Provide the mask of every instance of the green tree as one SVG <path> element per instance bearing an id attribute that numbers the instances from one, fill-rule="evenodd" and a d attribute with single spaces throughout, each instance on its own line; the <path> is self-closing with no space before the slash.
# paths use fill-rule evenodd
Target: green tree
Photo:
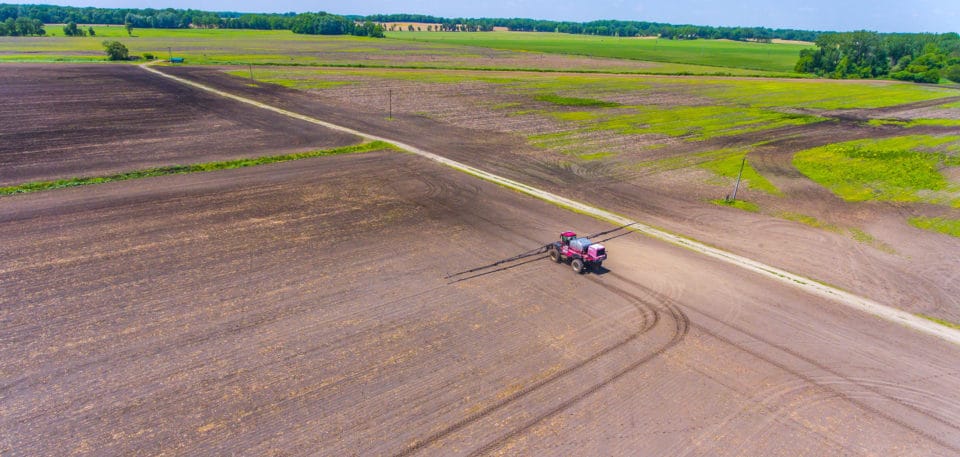
<path id="1" fill-rule="evenodd" d="M 86 35 L 86 31 L 78 27 L 76 23 L 72 21 L 70 21 L 63 27 L 63 31 L 66 36 L 81 36 L 81 37 Z"/>
<path id="2" fill-rule="evenodd" d="M 125 45 L 117 41 L 104 41 L 103 44 L 104 47 L 109 60 L 113 61 L 120 60 L 127 60 L 129 57 L 129 52 Z"/>
<path id="3" fill-rule="evenodd" d="M 92 37 L 96 36 L 96 33 L 92 26 L 90 26 L 88 30 L 88 35 Z"/>
<path id="4" fill-rule="evenodd" d="M 128 33 L 128 36 L 132 36 L 132 32 L 134 28 L 133 23 L 131 22 L 126 22 L 124 25 L 125 28 L 127 33 Z"/>
<path id="5" fill-rule="evenodd" d="M 946 69 L 944 76 L 949 80 L 960 84 L 960 64 L 954 64 Z"/>

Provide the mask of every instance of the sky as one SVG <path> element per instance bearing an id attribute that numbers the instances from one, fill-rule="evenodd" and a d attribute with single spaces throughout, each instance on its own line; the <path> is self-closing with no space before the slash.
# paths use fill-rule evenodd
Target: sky
<path id="1" fill-rule="evenodd" d="M 49 3 L 74 6 L 195 9 L 211 11 L 264 12 L 295 12 L 324 11 L 336 14 L 356 14 L 360 15 L 401 13 L 424 14 L 442 17 L 513 17 L 583 22 L 599 19 L 632 20 L 680 24 L 782 28 L 822 31 L 842 31 L 865 30 L 884 32 L 960 32 L 960 1 L 954 0 L 790 0 L 786 1 L 770 0 L 711 1 L 707 0 L 499 0 L 351 0 L 347 1 L 313 0 L 273 0 L 269 2 L 250 0 L 55 0 Z"/>

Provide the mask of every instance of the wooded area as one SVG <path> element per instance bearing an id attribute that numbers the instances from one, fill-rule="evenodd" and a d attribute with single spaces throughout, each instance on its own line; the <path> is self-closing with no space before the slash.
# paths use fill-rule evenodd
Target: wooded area
<path id="1" fill-rule="evenodd" d="M 900 80 L 929 83 L 938 83 L 942 77 L 960 83 L 960 37 L 957 33 L 935 34 L 882 34 L 865 31 L 845 33 L 826 33 L 819 36 L 816 41 L 817 49 L 803 50 L 794 70 L 801 73 L 810 73 L 832 78 L 866 78 L 889 77 Z"/>

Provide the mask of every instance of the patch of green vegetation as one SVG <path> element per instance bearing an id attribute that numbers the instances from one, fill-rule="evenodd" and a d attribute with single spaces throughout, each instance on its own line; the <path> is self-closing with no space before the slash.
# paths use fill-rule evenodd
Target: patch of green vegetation
<path id="1" fill-rule="evenodd" d="M 909 218 L 909 223 L 914 226 L 921 229 L 937 232 L 960 238 L 960 219 L 935 218 L 919 217 Z"/>
<path id="2" fill-rule="evenodd" d="M 676 40 L 627 38 L 551 33 L 517 32 L 499 32 L 495 33 L 477 32 L 388 32 L 387 37 L 392 39 L 451 44 L 518 51 L 580 55 L 707 66 L 787 73 L 792 73 L 801 49 L 811 49 L 814 45 L 802 44 L 760 43 L 719 40 Z"/>
<path id="3" fill-rule="evenodd" d="M 52 181 L 33 182 L 0 188 L 0 195 L 8 195 L 35 192 L 70 187 L 98 184 L 151 177 L 241 168 L 274 163 L 350 153 L 359 153 L 390 149 L 396 149 L 391 145 L 384 142 L 377 141 L 338 148 L 283 155 L 202 163 L 190 165 L 175 165 L 134 171 L 107 176 L 71 178 Z"/>
<path id="4" fill-rule="evenodd" d="M 916 315 L 923 318 L 939 324 L 947 327 L 960 330 L 960 324 L 959 324 L 942 319 L 927 315 L 918 313 Z"/>
<path id="5" fill-rule="evenodd" d="M 752 202 L 741 200 L 736 200 L 716 199 L 709 202 L 719 206 L 724 206 L 736 208 L 749 212 L 758 213 L 760 209 L 758 205 Z"/>
<path id="6" fill-rule="evenodd" d="M 554 94 L 540 94 L 533 98 L 538 101 L 542 101 L 561 106 L 586 107 L 616 107 L 621 105 L 618 103 L 585 98 L 569 97 L 564 97 Z"/>
<path id="7" fill-rule="evenodd" d="M 953 127 L 960 127 L 960 120 L 956 119 L 917 119 L 909 122 L 908 127 L 923 126 L 930 126 Z"/>
<path id="8" fill-rule="evenodd" d="M 874 126 L 888 126 L 888 125 L 905 127 L 909 125 L 909 121 L 886 119 L 872 119 L 867 122 L 867 125 Z"/>
<path id="9" fill-rule="evenodd" d="M 873 236 L 866 232 L 860 229 L 854 228 L 850 228 L 849 230 L 852 238 L 859 242 L 871 244 L 876 242 L 876 240 Z"/>
<path id="10" fill-rule="evenodd" d="M 940 171 L 943 166 L 960 166 L 960 158 L 957 154 L 960 149 L 960 136 L 921 136 L 917 135 L 882 139 L 867 139 L 829 145 L 799 152 L 794 156 L 793 164 L 802 173 L 819 184 L 823 185 L 842 198 L 849 201 L 881 200 L 886 201 L 925 201 L 933 203 L 943 203 L 950 200 L 948 195 L 957 191 Z"/>
<path id="11" fill-rule="evenodd" d="M 719 101 L 761 108 L 796 108 L 819 109 L 877 108 L 937 99 L 955 95 L 955 91 L 948 88 L 924 86 L 911 83 L 865 82 L 857 82 L 826 80 L 758 80 L 694 78 L 671 82 L 679 87 L 686 86 L 689 91 L 695 89 L 696 93 L 708 96 Z"/>
<path id="12" fill-rule="evenodd" d="M 749 160 L 743 161 L 746 157 L 746 152 L 745 152 L 702 163 L 699 166 L 711 171 L 720 176 L 730 178 L 735 180 L 739 174 L 741 169 L 741 163 L 743 164 L 741 185 L 746 184 L 747 187 L 773 195 L 782 196 L 782 192 L 777 188 L 751 166 Z"/>
<path id="13" fill-rule="evenodd" d="M 872 235 L 858 228 L 847 228 L 848 232 L 853 239 L 861 243 L 867 244 L 877 249 L 890 254 L 896 254 L 896 250 L 891 246 L 877 239 Z"/>
<path id="14" fill-rule="evenodd" d="M 960 127 L 960 120 L 954 119 L 916 119 L 907 121 L 901 120 L 877 119 L 872 119 L 866 124 L 873 126 L 885 126 L 890 125 L 899 126 L 907 128 L 921 126 Z"/>
<path id="15" fill-rule="evenodd" d="M 522 104 L 518 102 L 505 102 L 503 103 L 495 104 L 489 107 L 495 110 L 504 110 L 513 108 L 517 108 L 522 106 Z"/>
<path id="16" fill-rule="evenodd" d="M 617 154 L 613 152 L 589 150 L 583 145 L 579 137 L 578 132 L 572 131 L 563 131 L 559 132 L 533 135 L 528 136 L 528 142 L 532 145 L 536 147 L 574 156 L 582 161 L 591 161 L 600 160 Z"/>
<path id="17" fill-rule="evenodd" d="M 566 112 L 550 113 L 556 119 L 580 123 L 581 128 L 590 131 L 598 130 L 613 131 L 620 134 L 659 134 L 674 137 L 680 137 L 690 141 L 699 141 L 715 137 L 736 135 L 775 128 L 821 122 L 822 118 L 812 116 L 778 112 L 770 110 L 729 106 L 682 106 L 668 107 L 646 106 L 632 106 L 616 109 L 611 109 L 600 112 Z"/>
<path id="18" fill-rule="evenodd" d="M 639 169 L 666 171 L 674 170 L 699 165 L 710 161 L 723 159 L 732 155 L 743 154 L 746 152 L 740 149 L 722 149 L 699 153 L 692 155 L 681 155 L 636 163 L 635 167 Z M 651 147 L 648 149 L 662 149 L 659 147 Z"/>
<path id="19" fill-rule="evenodd" d="M 612 156 L 617 155 L 612 152 L 593 152 L 591 153 L 587 153 L 575 154 L 580 159 L 585 161 L 589 161 L 600 160 Z"/>
<path id="20" fill-rule="evenodd" d="M 575 136 L 575 132 L 567 131 L 561 131 L 563 132 L 558 132 L 532 135 L 528 136 L 528 141 L 533 146 L 545 149 L 562 149 L 576 145 L 578 141 Z"/>
<path id="21" fill-rule="evenodd" d="M 354 84 L 354 81 L 332 80 L 327 80 L 297 77 L 288 72 L 272 71 L 264 71 L 259 69 L 253 73 L 254 82 L 275 84 L 300 90 L 310 90 L 325 89 Z M 225 73 L 245 79 L 250 77 L 250 70 L 227 70 Z"/>
<path id="22" fill-rule="evenodd" d="M 547 114 L 559 120 L 573 122 L 582 122 L 593 121 L 599 118 L 600 114 L 593 112 L 586 112 L 579 111 L 575 112 L 552 112 Z"/>
<path id="23" fill-rule="evenodd" d="M 807 225 L 811 227 L 822 229 L 838 233 L 842 230 L 837 226 L 820 220 L 813 216 L 791 212 L 781 212 L 777 215 L 782 218 Z"/>

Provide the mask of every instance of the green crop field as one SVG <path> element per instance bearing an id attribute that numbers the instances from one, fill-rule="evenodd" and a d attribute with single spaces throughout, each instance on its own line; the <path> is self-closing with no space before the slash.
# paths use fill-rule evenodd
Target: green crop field
<path id="1" fill-rule="evenodd" d="M 162 59 L 172 55 L 185 58 L 188 64 L 243 65 L 282 65 L 383 68 L 517 70 L 547 72 L 589 72 L 637 74 L 722 74 L 752 76 L 766 75 L 787 76 L 791 74 L 764 70 L 673 63 L 668 59 L 655 62 L 640 62 L 612 59 L 587 63 L 567 59 L 545 67 L 541 54 L 503 50 L 484 50 L 451 42 L 433 42 L 341 36 L 300 35 L 284 30 L 184 29 L 134 29 L 131 37 L 122 26 L 94 26 L 96 37 L 66 37 L 59 25 L 48 25 L 46 37 L 0 37 L 0 61 L 76 62 L 105 61 L 105 56 L 101 42 L 107 39 L 119 41 L 129 48 L 131 55 L 152 54 Z"/>
<path id="2" fill-rule="evenodd" d="M 388 32 L 387 37 L 403 40 L 451 44 L 518 51 L 569 54 L 717 67 L 747 69 L 771 72 L 792 73 L 801 51 L 814 45 L 798 44 L 737 42 L 722 40 L 676 40 L 608 37 L 554 33 L 509 32 Z"/>

